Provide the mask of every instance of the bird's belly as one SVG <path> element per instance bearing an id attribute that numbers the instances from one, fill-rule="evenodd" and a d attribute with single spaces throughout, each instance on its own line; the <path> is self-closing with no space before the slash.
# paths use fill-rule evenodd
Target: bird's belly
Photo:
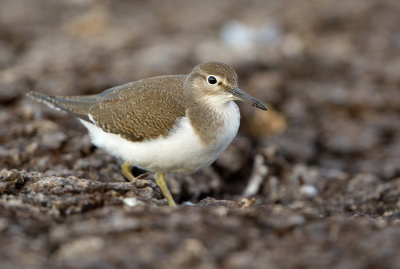
<path id="1" fill-rule="evenodd" d="M 81 121 L 88 130 L 93 144 L 100 148 L 102 148 L 114 156 L 122 159 L 133 165 L 152 172 L 164 172 L 191 173 L 213 163 L 232 141 L 237 132 L 238 126 L 234 126 L 228 130 L 223 130 L 215 140 L 205 145 L 196 134 L 186 117 L 183 117 L 174 129 L 167 137 L 160 137 L 151 140 L 139 142 L 131 142 L 115 134 L 105 132 L 101 129 L 90 123 Z"/>

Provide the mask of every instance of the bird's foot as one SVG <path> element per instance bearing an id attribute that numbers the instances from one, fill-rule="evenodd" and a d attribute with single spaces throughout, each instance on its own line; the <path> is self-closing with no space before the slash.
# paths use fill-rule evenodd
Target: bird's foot
<path id="1" fill-rule="evenodd" d="M 176 204 L 166 184 L 165 180 L 164 173 L 155 173 L 155 180 L 157 184 L 160 188 L 165 198 L 167 199 L 169 206 L 175 207 L 176 205 Z"/>
<path id="2" fill-rule="evenodd" d="M 124 162 L 121 166 L 121 171 L 124 176 L 128 181 L 133 182 L 137 180 L 133 174 L 132 173 L 131 166 L 128 162 Z"/>

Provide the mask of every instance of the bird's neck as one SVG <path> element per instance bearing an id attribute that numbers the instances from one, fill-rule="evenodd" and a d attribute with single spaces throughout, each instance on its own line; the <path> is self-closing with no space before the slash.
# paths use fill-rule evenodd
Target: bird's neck
<path id="1" fill-rule="evenodd" d="M 220 134 L 220 130 L 225 127 L 227 121 L 233 120 L 234 121 L 238 121 L 240 117 L 239 111 L 236 104 L 232 101 L 219 102 L 214 100 L 215 102 L 208 100 L 198 100 L 196 101 L 192 101 L 188 107 L 187 112 L 187 116 L 194 129 L 196 133 L 204 144 L 212 143 L 218 138 Z"/>

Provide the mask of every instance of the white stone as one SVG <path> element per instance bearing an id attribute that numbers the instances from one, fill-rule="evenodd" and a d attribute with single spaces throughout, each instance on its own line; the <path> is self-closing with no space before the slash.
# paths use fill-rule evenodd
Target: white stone
<path id="1" fill-rule="evenodd" d="M 318 195 L 318 191 L 316 187 L 311 185 L 304 185 L 300 187 L 300 193 L 305 196 L 308 197 L 313 197 L 317 195 Z"/>

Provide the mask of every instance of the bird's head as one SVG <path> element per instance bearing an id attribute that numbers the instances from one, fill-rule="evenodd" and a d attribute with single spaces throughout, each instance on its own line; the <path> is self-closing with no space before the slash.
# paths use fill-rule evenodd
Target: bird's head
<path id="1" fill-rule="evenodd" d="M 261 109 L 266 110 L 267 108 L 259 101 L 246 93 L 238 87 L 238 80 L 236 72 L 227 64 L 219 62 L 207 62 L 209 63 L 198 64 L 187 77 L 185 81 L 185 89 L 189 90 L 192 94 L 208 103 L 213 103 L 216 105 L 223 105 L 233 100 L 243 101 Z"/>

